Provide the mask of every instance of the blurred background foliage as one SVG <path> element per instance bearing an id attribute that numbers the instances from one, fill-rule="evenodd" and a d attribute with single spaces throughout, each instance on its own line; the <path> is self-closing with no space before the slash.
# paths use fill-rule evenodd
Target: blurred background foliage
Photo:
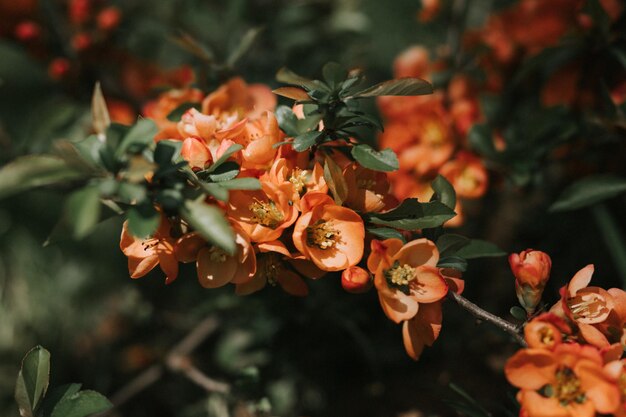
<path id="1" fill-rule="evenodd" d="M 503 362 L 515 349 L 506 336 L 487 325 L 478 326 L 454 305 L 445 305 L 442 338 L 415 363 L 404 353 L 399 329 L 382 315 L 374 290 L 361 296 L 344 293 L 337 277 L 331 275 L 311 285 L 311 295 L 304 299 L 290 297 L 274 287 L 247 297 L 235 297 L 230 288 L 207 291 L 198 286 L 191 269 L 172 285 L 165 288 L 159 271 L 137 281 L 129 279 L 125 256 L 118 249 L 121 219 L 110 219 L 80 243 L 61 236 L 47 242 L 62 211 L 64 189 L 32 192 L 0 202 L 0 415 L 17 416 L 12 394 L 20 359 L 29 348 L 40 343 L 52 352 L 53 384 L 79 382 L 114 399 L 128 382 L 151 366 L 162 362 L 170 349 L 204 317 L 215 317 L 220 326 L 192 353 L 196 365 L 212 377 L 232 383 L 238 397 L 261 415 L 294 416 L 397 416 L 412 417 L 458 415 L 445 402 L 459 396 L 447 387 L 452 382 L 462 387 L 495 415 L 517 415 L 502 373 Z M 323 64 L 333 59 L 349 67 L 361 66 L 372 80 L 390 79 L 393 59 L 407 47 L 418 43 L 434 50 L 447 46 L 463 31 L 483 25 L 489 14 L 515 2 L 495 0 L 465 6 L 460 23 L 453 4 L 447 1 L 434 22 L 418 23 L 419 2 L 414 0 L 298 0 L 235 0 L 231 1 L 169 0 L 99 1 L 97 7 L 116 6 L 122 15 L 120 26 L 95 48 L 79 54 L 71 50 L 72 27 L 67 21 L 65 1 L 0 1 L 0 89 L 0 165 L 20 155 L 47 151 L 55 138 L 82 139 L 90 126 L 89 104 L 94 82 L 101 81 L 107 99 L 122 100 L 138 112 L 145 101 L 159 90 L 142 82 L 145 72 L 166 73 L 186 64 L 197 69 L 199 85 L 208 91 L 232 73 L 243 75 L 246 80 L 278 86 L 273 75 L 284 65 L 303 75 L 317 75 Z M 484 199 L 469 204 L 461 234 L 493 241 L 509 253 L 532 247 L 549 253 L 553 260 L 553 277 L 545 294 L 551 302 L 574 272 L 590 262 L 596 264 L 595 284 L 606 287 L 622 286 L 619 271 L 607 248 L 611 238 L 622 240 L 624 196 L 608 201 L 600 211 L 546 212 L 566 183 L 558 172 L 563 167 L 530 158 L 521 175 L 532 176 L 532 181 L 519 181 L 514 174 L 496 182 Z M 237 416 L 250 415 L 222 394 L 209 394 L 176 373 L 165 372 L 158 381 L 124 403 L 113 416 L 226 416 L 226 403 Z M 515 300 L 512 277 L 505 258 L 472 261 L 466 275 L 466 296 L 488 310 L 506 317 Z M 49 40 L 45 50 L 34 50 L 11 36 L 12 29 L 25 17 L 34 18 L 44 29 Z M 539 122 L 537 109 L 528 104 L 516 108 L 522 136 Z M 72 76 L 60 82 L 50 75 L 50 62 L 61 56 L 72 62 Z M 600 156 L 610 150 L 617 161 L 624 161 L 624 137 L 600 139 Z M 562 109 L 543 115 L 562 129 L 571 122 L 572 114 Z M 251 48 L 239 57 L 237 49 L 252 30 L 260 30 Z M 588 166 L 604 172 L 603 160 L 587 153 Z M 597 225 L 609 216 L 613 237 Z M 176 85 L 176 77 L 163 76 L 164 82 Z M 612 170 L 624 175 L 624 163 Z M 138 77 L 132 64 L 144 68 Z M 533 153 L 527 146 L 516 154 Z"/>

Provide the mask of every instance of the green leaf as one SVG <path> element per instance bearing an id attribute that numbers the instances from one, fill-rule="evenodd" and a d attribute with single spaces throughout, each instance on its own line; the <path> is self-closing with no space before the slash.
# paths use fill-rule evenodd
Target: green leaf
<path id="1" fill-rule="evenodd" d="M 457 214 L 453 210 L 444 204 L 438 201 L 423 203 L 414 198 L 410 198 L 403 201 L 399 206 L 392 210 L 382 213 L 368 213 L 369 221 L 374 224 L 378 224 L 405 230 L 414 230 L 437 227 L 442 225 L 446 221 L 454 217 Z"/>
<path id="2" fill-rule="evenodd" d="M 46 395 L 42 403 L 42 411 L 44 417 L 48 417 L 51 415 L 52 411 L 57 404 L 66 398 L 71 396 L 75 394 L 81 390 L 82 384 L 76 383 L 71 383 L 50 389 Z"/>
<path id="3" fill-rule="evenodd" d="M 119 158 L 128 150 L 132 148 L 139 148 L 136 150 L 141 150 L 153 142 L 154 136 L 158 133 L 158 128 L 152 120 L 148 119 L 139 119 L 135 125 L 133 125 L 123 138 L 116 151 L 116 157 Z"/>
<path id="4" fill-rule="evenodd" d="M 325 133 L 321 131 L 311 131 L 299 135 L 295 137 L 292 143 L 293 149 L 297 152 L 302 152 L 308 150 L 311 146 L 315 145 L 318 141 Z"/>
<path id="5" fill-rule="evenodd" d="M 91 109 L 92 115 L 92 123 L 93 129 L 96 133 L 102 142 L 106 137 L 106 132 L 111 122 L 106 104 L 99 81 L 95 85 L 92 97 L 92 105 Z"/>
<path id="6" fill-rule="evenodd" d="M 374 97 L 383 96 L 410 96 L 432 94 L 433 90 L 432 85 L 427 81 L 417 78 L 403 78 L 401 79 L 385 81 L 351 95 L 354 98 Z"/>
<path id="7" fill-rule="evenodd" d="M 626 192 L 626 179 L 621 177 L 606 175 L 597 175 L 587 177 L 572 184 L 567 188 L 563 192 L 558 199 L 548 210 L 554 212 L 573 210 L 593 205 L 601 201 L 612 198 Z"/>
<path id="8" fill-rule="evenodd" d="M 466 271 L 468 265 L 467 260 L 461 257 L 457 256 L 446 256 L 448 257 L 441 258 L 437 264 L 437 268 L 450 268 L 455 269 L 462 272 Z"/>
<path id="9" fill-rule="evenodd" d="M 51 417 L 86 417 L 110 409 L 113 405 L 106 397 L 94 391 L 88 390 L 84 390 L 62 398 L 62 399 L 54 408 L 50 416 Z"/>
<path id="10" fill-rule="evenodd" d="M 240 170 L 240 166 L 236 162 L 232 161 L 228 161 L 218 166 L 208 177 L 214 182 L 218 182 L 230 180 L 234 178 L 239 174 Z"/>
<path id="11" fill-rule="evenodd" d="M 260 181 L 256 178 L 246 177 L 237 178 L 230 180 L 220 182 L 219 186 L 227 189 L 240 190 L 257 190 L 261 189 L 261 185 Z"/>
<path id="12" fill-rule="evenodd" d="M 277 107 L 276 112 L 275 110 L 277 120 L 282 131 L 284 131 L 287 136 L 294 137 L 299 134 L 298 125 L 297 126 L 298 120 L 292 109 L 287 106 L 282 105 Z"/>
<path id="13" fill-rule="evenodd" d="M 159 225 L 161 217 L 158 211 L 150 204 L 141 204 L 143 205 L 134 206 L 129 209 L 127 213 L 128 225 L 129 232 L 133 235 L 141 239 L 153 236 Z"/>
<path id="14" fill-rule="evenodd" d="M 394 238 L 399 239 L 405 242 L 405 238 L 400 231 L 390 228 L 382 228 L 368 228 L 367 231 L 371 234 L 375 236 L 383 239 L 387 239 Z"/>
<path id="15" fill-rule="evenodd" d="M 319 84 L 315 82 L 315 81 L 299 75 L 288 69 L 284 67 L 280 69 L 276 75 L 276 79 L 281 82 L 288 84 L 301 86 L 309 91 L 319 87 Z"/>
<path id="16" fill-rule="evenodd" d="M 219 247 L 231 255 L 236 254 L 236 246 L 234 233 L 223 213 L 218 207 L 204 203 L 201 199 L 193 201 L 186 201 L 180 213 L 183 219 L 193 227 L 205 239 L 209 242 Z"/>
<path id="17" fill-rule="evenodd" d="M 22 361 L 21 368 L 18 374 L 15 391 L 15 398 L 19 408 L 21 417 L 34 417 L 38 411 L 41 401 L 45 395 L 49 384 L 50 362 L 50 353 L 41 346 L 37 346 L 28 352 Z"/>
<path id="18" fill-rule="evenodd" d="M 436 244 L 440 254 L 440 257 L 443 258 L 454 255 L 461 249 L 466 246 L 470 243 L 470 239 L 464 236 L 450 233 L 447 233 L 442 235 L 437 239 Z"/>
<path id="19" fill-rule="evenodd" d="M 337 88 L 343 82 L 347 75 L 346 70 L 339 64 L 335 62 L 330 62 L 325 64 L 322 70 L 323 77 L 326 83 L 333 89 Z"/>
<path id="20" fill-rule="evenodd" d="M 487 257 L 497 257 L 504 256 L 507 254 L 496 245 L 490 242 L 484 240 L 478 239 L 470 239 L 470 242 L 456 253 L 456 255 L 466 259 L 471 259 Z"/>
<path id="21" fill-rule="evenodd" d="M 69 166 L 62 158 L 50 155 L 32 155 L 19 158 L 0 168 L 0 199 L 20 193 L 36 187 L 70 182 L 81 178 L 85 175 L 74 168 Z"/>
<path id="22" fill-rule="evenodd" d="M 526 321 L 527 317 L 527 312 L 521 307 L 517 306 L 513 306 L 510 310 L 510 314 L 515 318 L 518 320 L 522 321 Z"/>
<path id="23" fill-rule="evenodd" d="M 484 156 L 493 157 L 498 153 L 494 146 L 491 128 L 483 124 L 475 124 L 470 130 L 468 134 L 468 140 L 470 147 L 478 153 Z"/>
<path id="24" fill-rule="evenodd" d="M 221 165 L 225 162 L 235 153 L 243 149 L 243 146 L 239 144 L 233 144 L 204 172 L 209 173 L 214 171 Z"/>
<path id="25" fill-rule="evenodd" d="M 272 91 L 273 93 L 283 97 L 289 98 L 297 102 L 308 101 L 312 99 L 305 90 L 297 87 L 288 86 L 286 87 L 281 87 L 276 89 Z"/>
<path id="26" fill-rule="evenodd" d="M 389 172 L 394 171 L 399 169 L 399 162 L 395 153 L 395 152 L 388 148 L 381 151 L 377 151 L 370 146 L 365 144 L 358 144 L 353 147 L 351 153 L 352 155 L 359 164 L 366 168 L 377 171 Z"/>
<path id="27" fill-rule="evenodd" d="M 335 200 L 336 204 L 341 205 L 346 199 L 348 195 L 348 187 L 341 169 L 330 157 L 326 156 L 324 167 L 324 178 Z"/>
<path id="28" fill-rule="evenodd" d="M 222 187 L 217 183 L 209 183 L 201 181 L 196 182 L 204 193 L 216 199 L 224 202 L 228 202 L 229 194 L 226 188 Z"/>
<path id="29" fill-rule="evenodd" d="M 162 140 L 157 143 L 154 153 L 154 162 L 162 166 L 166 166 L 171 164 L 180 153 L 182 142 L 178 141 L 170 140 Z"/>
<path id="30" fill-rule="evenodd" d="M 454 209 L 456 205 L 456 193 L 453 187 L 450 182 L 441 175 L 437 175 L 431 184 L 434 191 L 433 199 L 440 201 L 447 206 L 452 209 Z"/>
<path id="31" fill-rule="evenodd" d="M 65 215 L 71 227 L 73 238 L 79 240 L 83 238 L 89 234 L 97 224 L 100 218 L 101 211 L 100 196 L 100 191 L 98 185 L 91 185 L 83 188 L 71 194 L 65 204 Z"/>
<path id="32" fill-rule="evenodd" d="M 189 110 L 193 108 L 197 110 L 201 110 L 201 104 L 196 102 L 184 102 L 178 106 L 167 115 L 167 118 L 169 121 L 176 122 L 180 121 L 183 115 Z"/>

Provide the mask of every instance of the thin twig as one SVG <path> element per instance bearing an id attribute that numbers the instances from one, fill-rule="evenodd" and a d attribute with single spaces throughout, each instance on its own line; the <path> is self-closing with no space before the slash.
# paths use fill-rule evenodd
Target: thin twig
<path id="1" fill-rule="evenodd" d="M 449 292 L 449 297 L 455 301 L 461 307 L 469 312 L 477 318 L 491 323 L 511 335 L 518 344 L 525 347 L 526 343 L 522 336 L 520 327 L 497 316 L 486 311 L 470 301 L 455 292 Z"/>

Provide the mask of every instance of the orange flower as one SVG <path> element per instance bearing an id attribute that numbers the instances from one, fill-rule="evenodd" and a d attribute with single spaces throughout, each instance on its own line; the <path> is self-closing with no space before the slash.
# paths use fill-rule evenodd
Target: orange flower
<path id="1" fill-rule="evenodd" d="M 311 169 L 304 168 L 309 165 L 308 162 L 299 166 L 287 159 L 282 157 L 276 159 L 271 168 L 262 178 L 277 184 L 281 184 L 287 182 L 293 184 L 293 192 L 292 199 L 298 206 L 301 196 L 310 191 L 314 191 L 324 193 L 328 193 L 328 187 L 323 176 L 323 167 L 316 161 Z"/>
<path id="2" fill-rule="evenodd" d="M 325 271 L 339 271 L 355 265 L 360 261 L 363 255 L 365 231 L 363 221 L 357 213 L 345 207 L 338 206 L 325 194 L 314 192 L 309 192 L 302 198 L 301 207 L 303 213 L 295 224 L 293 235 L 293 241 L 296 248 L 308 259 L 312 261 L 319 268 Z M 318 204 L 311 204 L 314 200 Z"/>
<path id="3" fill-rule="evenodd" d="M 518 254 L 511 254 L 509 257 L 510 266 L 516 279 L 515 286 L 519 303 L 525 308 L 528 314 L 532 314 L 539 303 L 551 270 L 551 258 L 544 252 L 528 249 Z"/>
<path id="4" fill-rule="evenodd" d="M 146 104 L 143 109 L 143 114 L 147 117 L 153 119 L 160 130 L 155 137 L 155 141 L 166 139 L 182 139 L 178 131 L 177 122 L 168 120 L 167 116 L 180 105 L 188 102 L 199 103 L 202 99 L 202 92 L 197 89 L 190 88 L 181 90 L 170 90 L 160 95 L 157 100 L 151 101 Z"/>
<path id="5" fill-rule="evenodd" d="M 143 239 L 133 236 L 128 229 L 128 221 L 124 222 L 121 235 L 120 248 L 124 254 L 128 257 L 128 267 L 131 278 L 140 278 L 147 274 L 159 264 L 166 277 L 165 284 L 170 284 L 177 278 L 178 272 L 178 261 L 175 255 L 175 239 L 171 237 L 170 232 L 171 226 L 168 220 L 163 216 L 160 225 L 152 237 Z"/>
<path id="6" fill-rule="evenodd" d="M 279 128 L 277 120 L 273 112 L 266 111 L 256 119 L 247 122 L 241 135 L 227 135 L 226 137 L 245 147 L 241 152 L 243 168 L 260 169 L 269 169 L 277 153 L 277 149 L 273 146 L 281 141 L 283 135 Z"/>
<path id="7" fill-rule="evenodd" d="M 455 159 L 449 161 L 441 167 L 439 173 L 449 181 L 453 186 L 458 196 L 462 198 L 479 198 L 485 194 L 488 184 L 488 174 L 481 160 L 467 151 L 463 151 L 458 153 Z"/>
<path id="8" fill-rule="evenodd" d="M 382 242 L 372 241 L 372 253 L 368 261 L 368 268 L 375 273 L 375 285 L 378 291 L 379 300 L 385 313 L 389 318 L 397 323 L 412 319 L 418 313 L 419 303 L 431 303 L 441 300 L 447 293 L 448 287 L 439 270 L 436 266 L 439 258 L 438 250 L 433 242 L 423 238 L 415 240 L 403 245 L 398 239 L 388 239 Z"/>
<path id="9" fill-rule="evenodd" d="M 422 0 L 422 8 L 418 14 L 418 20 L 423 23 L 428 22 L 434 19 L 439 12 L 441 8 L 440 0 Z"/>
<path id="10" fill-rule="evenodd" d="M 308 288 L 301 275 L 304 275 L 315 279 L 320 277 L 326 273 L 318 269 L 308 261 L 298 254 L 292 255 L 283 243 L 279 241 L 273 241 L 258 244 L 257 248 L 259 252 L 257 256 L 258 262 L 258 268 L 256 273 L 250 281 L 243 283 L 237 285 L 236 292 L 239 295 L 247 295 L 262 289 L 268 284 L 274 286 L 278 285 L 286 292 L 292 295 L 299 296 L 306 296 L 308 293 Z"/>
<path id="11" fill-rule="evenodd" d="M 524 335 L 529 347 L 534 348 L 540 348 L 552 350 L 562 342 L 562 336 L 560 331 L 557 327 L 550 323 L 545 321 L 534 319 L 524 327 Z"/>
<path id="12" fill-rule="evenodd" d="M 552 416 L 557 417 L 594 417 L 596 412 L 610 414 L 616 410 L 620 401 L 620 394 L 616 385 L 609 375 L 603 368 L 602 358 L 598 350 L 590 346 L 582 346 L 578 344 L 558 344 L 553 351 L 542 349 L 522 349 L 506 362 L 505 375 L 511 384 L 521 389 L 517 396 L 528 417 Z"/>
<path id="13" fill-rule="evenodd" d="M 431 71 L 431 64 L 428 50 L 424 47 L 415 45 L 405 50 L 394 59 L 394 74 L 395 78 L 401 78 L 412 77 L 423 78 L 428 76 Z"/>
<path id="14" fill-rule="evenodd" d="M 610 344 L 611 340 L 618 341 L 624 333 L 624 324 L 626 317 L 626 293 L 619 289 L 613 288 L 608 291 L 598 287 L 588 287 L 594 270 L 594 265 L 588 265 L 576 273 L 567 286 L 561 290 L 561 301 L 551 309 L 557 314 L 560 313 L 577 325 L 581 335 L 585 341 L 600 348 L 607 348 Z"/>
<path id="15" fill-rule="evenodd" d="M 616 383 L 619 389 L 621 396 L 620 404 L 614 412 L 614 416 L 619 417 L 626 417 L 626 359 L 624 360 L 616 360 L 606 364 L 604 369 L 613 379 Z"/>
<path id="16" fill-rule="evenodd" d="M 348 195 L 344 205 L 357 211 L 364 212 L 379 212 L 387 207 L 389 199 L 389 192 L 390 186 L 386 173 L 369 170 L 355 163 L 345 168 L 343 173 L 348 189 Z"/>
<path id="17" fill-rule="evenodd" d="M 298 216 L 298 212 L 291 199 L 293 192 L 293 184 L 285 183 L 279 185 L 266 181 L 261 181 L 262 190 L 248 191 L 234 191 L 230 193 L 229 205 L 227 213 L 250 237 L 253 242 L 269 242 L 279 238 L 284 230 L 295 222 Z"/>
<path id="18" fill-rule="evenodd" d="M 247 117 L 253 119 L 259 117 L 266 111 L 273 111 L 276 105 L 276 97 L 268 86 L 260 84 L 247 85 L 243 79 L 237 77 L 231 79 L 205 98 L 202 103 L 202 113 L 209 115 L 217 115 L 223 113 L 237 114 L 241 118 Z"/>

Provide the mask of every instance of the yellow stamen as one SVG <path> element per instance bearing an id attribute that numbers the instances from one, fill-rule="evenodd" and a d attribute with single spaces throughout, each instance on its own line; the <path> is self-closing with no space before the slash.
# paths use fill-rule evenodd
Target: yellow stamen
<path id="1" fill-rule="evenodd" d="M 556 371 L 556 385 L 552 387 L 553 389 L 553 394 L 552 396 L 559 400 L 560 404 L 564 406 L 574 402 L 581 404 L 585 401 L 585 395 L 581 388 L 581 382 L 574 372 L 569 367 L 562 367 Z"/>
<path id="2" fill-rule="evenodd" d="M 339 231 L 333 228 L 332 221 L 326 221 L 320 219 L 311 226 L 306 228 L 307 246 L 316 246 L 321 249 L 325 250 L 331 248 L 336 245 L 339 237 Z"/>
<path id="3" fill-rule="evenodd" d="M 384 270 L 383 273 L 389 287 L 398 289 L 407 295 L 410 292 L 409 287 L 410 283 L 417 278 L 416 269 L 407 264 L 400 265 L 399 261 L 395 261 L 391 268 Z"/>
<path id="4" fill-rule="evenodd" d="M 307 170 L 302 170 L 299 168 L 295 168 L 292 172 L 290 178 L 289 176 L 289 181 L 293 184 L 297 192 L 300 194 L 305 190 L 308 181 L 309 173 Z"/>
<path id="5" fill-rule="evenodd" d="M 279 226 L 284 219 L 284 215 L 278 209 L 273 201 L 263 202 L 255 198 L 253 203 L 248 206 L 253 215 L 251 220 L 256 223 L 274 229 Z"/>
<path id="6" fill-rule="evenodd" d="M 592 293 L 583 293 L 585 294 L 575 296 L 567 300 L 568 305 L 575 319 L 594 319 L 602 316 L 608 313 L 609 310 L 603 297 L 598 294 Z"/>
<path id="7" fill-rule="evenodd" d="M 260 254 L 258 260 L 258 270 L 257 274 L 260 274 L 262 278 L 264 278 L 269 285 L 276 286 L 277 284 L 277 278 L 279 274 L 283 267 L 282 261 L 279 256 L 275 253 L 269 252 L 271 253 Z"/>
<path id="8" fill-rule="evenodd" d="M 549 327 L 545 326 L 540 329 L 538 333 L 539 333 L 539 338 L 542 344 L 547 346 L 550 347 L 554 345 L 555 343 L 555 337 L 553 329 Z"/>
<path id="9" fill-rule="evenodd" d="M 424 131 L 423 137 L 423 141 L 430 146 L 434 148 L 441 147 L 444 143 L 444 133 L 441 126 L 439 124 L 431 122 L 426 125 Z"/>

